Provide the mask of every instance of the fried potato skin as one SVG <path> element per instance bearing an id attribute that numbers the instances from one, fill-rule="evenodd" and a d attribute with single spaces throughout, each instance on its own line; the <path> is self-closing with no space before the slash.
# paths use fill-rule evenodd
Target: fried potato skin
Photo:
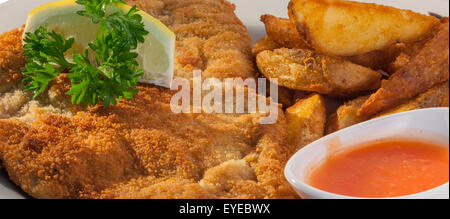
<path id="1" fill-rule="evenodd" d="M 351 56 L 346 57 L 346 59 L 356 64 L 364 66 L 372 69 L 379 70 L 385 70 L 389 65 L 395 61 L 397 57 L 401 54 L 405 46 L 406 45 L 401 43 L 397 43 L 384 49 L 372 51 L 367 53 Z"/>
<path id="2" fill-rule="evenodd" d="M 272 15 L 261 15 L 261 20 L 265 25 L 266 31 L 270 39 L 282 46 L 282 47 L 289 48 L 307 49 L 310 48 L 301 35 L 297 31 L 293 23 L 288 19 L 279 18 Z"/>
<path id="3" fill-rule="evenodd" d="M 432 40 L 426 44 L 424 48 L 407 64 L 391 76 L 389 80 L 383 81 L 382 86 L 375 94 L 373 94 L 361 108 L 358 113 L 367 116 L 374 115 L 398 105 L 416 96 L 421 93 L 425 92 L 436 84 L 443 83 L 449 79 L 449 24 L 440 24 L 440 30 Z"/>
<path id="4" fill-rule="evenodd" d="M 336 0 L 292 0 L 289 5 L 289 14 L 291 19 L 295 22 L 297 29 L 307 41 L 309 45 L 318 51 L 327 55 L 346 56 L 352 56 L 386 48 L 396 42 L 408 42 L 418 40 L 429 31 L 431 27 L 438 24 L 439 20 L 435 17 L 423 15 L 407 10 L 403 10 L 380 5 Z"/>
<path id="5" fill-rule="evenodd" d="M 265 37 L 256 42 L 252 49 L 252 53 L 255 57 L 256 56 L 261 52 L 267 50 L 273 50 L 283 47 L 281 46 L 272 40 L 267 36 L 265 36 Z"/>
<path id="6" fill-rule="evenodd" d="M 376 118 L 393 114 L 408 111 L 419 109 L 429 108 L 436 107 L 449 107 L 449 86 L 448 82 L 444 82 L 433 87 L 424 93 L 421 94 L 415 98 L 403 104 L 378 114 L 373 118 Z"/>
<path id="7" fill-rule="evenodd" d="M 437 26 L 433 27 L 431 31 L 425 35 L 423 39 L 417 41 L 406 43 L 400 43 L 400 52 L 395 59 L 390 62 L 384 69 L 387 73 L 392 74 L 399 70 L 400 69 L 405 65 L 422 50 L 426 43 L 433 39 L 439 30 L 440 25 L 435 25 Z M 448 18 L 445 18 L 441 19 L 441 24 L 444 24 L 449 22 Z"/>
<path id="8" fill-rule="evenodd" d="M 444 82 L 433 87 L 427 91 L 414 98 L 403 104 L 393 108 L 380 113 L 373 117 L 367 116 L 361 116 L 357 113 L 359 109 L 365 102 L 370 96 L 363 96 L 347 102 L 345 104 L 338 108 L 337 112 L 331 115 L 328 119 L 326 129 L 326 134 L 329 134 L 351 126 L 368 120 L 385 116 L 397 113 L 420 109 L 436 107 L 449 107 L 449 86 L 448 82 Z"/>
<path id="9" fill-rule="evenodd" d="M 286 110 L 287 130 L 287 141 L 290 147 L 291 147 L 296 151 L 316 140 L 324 136 L 324 132 L 326 120 L 326 109 L 324 101 L 321 95 L 317 94 L 314 94 L 306 98 L 300 100 L 294 105 Z"/>
<path id="10" fill-rule="evenodd" d="M 336 112 L 330 116 L 327 123 L 326 132 L 328 134 L 332 133 L 337 131 L 368 120 L 370 117 L 363 116 L 359 116 L 357 113 L 360 108 L 370 96 L 362 96 L 347 102 L 343 105 L 338 108 Z"/>
<path id="11" fill-rule="evenodd" d="M 352 63 L 340 58 L 335 58 L 319 54 L 311 50 L 293 49 L 282 48 L 271 51 L 265 51 L 258 54 L 257 59 L 257 64 L 262 74 L 269 79 L 278 78 L 278 84 L 296 90 L 314 92 L 336 96 L 354 96 L 362 92 L 372 90 L 376 90 L 379 86 L 381 75 L 377 72 L 372 70 Z"/>

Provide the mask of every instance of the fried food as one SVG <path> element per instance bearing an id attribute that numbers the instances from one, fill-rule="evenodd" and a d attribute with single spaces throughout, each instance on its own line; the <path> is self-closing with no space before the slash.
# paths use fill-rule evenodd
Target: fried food
<path id="1" fill-rule="evenodd" d="M 23 28 L 19 28 L 12 31 L 0 34 L 0 93 L 10 90 L 17 82 L 21 80 L 21 68 L 25 65 L 25 61 L 22 54 L 22 46 L 21 39 L 22 41 Z"/>
<path id="2" fill-rule="evenodd" d="M 287 141 L 290 146 L 296 151 L 316 140 L 323 137 L 325 128 L 326 118 L 326 109 L 323 98 L 319 94 L 315 94 L 303 99 L 299 100 L 295 105 L 291 107 L 286 110 L 287 132 Z"/>
<path id="3" fill-rule="evenodd" d="M 389 80 L 383 81 L 382 86 L 376 93 L 371 96 L 361 108 L 358 113 L 365 116 L 375 115 L 376 114 L 400 104 L 426 91 L 435 85 L 445 82 L 449 79 L 449 25 L 447 23 L 440 25 L 439 31 L 433 39 L 425 45 L 425 47 L 407 64 L 391 76 Z"/>
<path id="4" fill-rule="evenodd" d="M 267 36 L 265 36 L 265 37 L 256 42 L 252 49 L 252 52 L 254 56 L 256 56 L 261 52 L 267 50 L 274 50 L 278 48 L 279 48 L 283 47 L 281 46 L 272 40 Z"/>
<path id="5" fill-rule="evenodd" d="M 327 122 L 326 133 L 329 134 L 337 131 L 368 120 L 371 117 L 359 116 L 357 113 L 360 108 L 370 96 L 362 96 L 347 102 L 343 105 L 338 108 L 336 112 L 330 116 Z"/>
<path id="6" fill-rule="evenodd" d="M 414 57 L 422 50 L 426 43 L 433 39 L 439 30 L 440 25 L 435 25 L 429 33 L 428 32 L 424 38 L 424 39 L 418 41 L 407 43 L 401 43 L 401 47 L 400 52 L 398 55 L 385 69 L 389 74 L 393 74 L 394 73 L 404 66 Z M 442 24 L 449 23 L 448 18 L 444 18 L 440 20 Z"/>
<path id="7" fill-rule="evenodd" d="M 384 49 L 372 51 L 367 53 L 351 56 L 346 57 L 346 59 L 356 64 L 364 66 L 372 69 L 379 70 L 385 70 L 392 63 L 393 63 L 402 52 L 405 46 L 405 45 L 401 43 L 397 43 Z"/>
<path id="8" fill-rule="evenodd" d="M 311 50 L 293 49 L 282 48 L 271 51 L 264 51 L 258 54 L 257 59 L 258 68 L 265 77 L 271 80 L 278 79 L 278 84 L 296 90 L 316 92 L 336 96 L 352 96 L 372 90 L 376 90 L 379 86 L 381 75 L 377 72 L 372 70 L 352 63 L 340 58 L 335 58 L 319 54 Z"/>
<path id="9" fill-rule="evenodd" d="M 289 16 L 296 25 L 297 29 L 307 41 L 307 43 L 319 52 L 329 55 L 342 56 L 353 56 L 387 48 L 397 42 L 409 42 L 418 40 L 430 30 L 434 26 L 438 24 L 439 20 L 435 17 L 423 15 L 407 10 L 403 10 L 380 5 L 347 1 L 333 0 L 291 0 L 289 7 Z"/>
<path id="10" fill-rule="evenodd" d="M 302 37 L 297 31 L 292 22 L 288 19 L 278 18 L 272 15 L 261 15 L 261 21 L 265 24 L 266 32 L 270 39 L 271 39 L 282 47 L 289 48 L 306 49 L 310 48 Z"/>
<path id="11" fill-rule="evenodd" d="M 116 106 L 105 109 L 101 107 L 78 109 L 64 103 L 64 99 L 71 100 L 64 92 L 68 85 L 66 80 L 62 79 L 52 84 L 47 93 L 39 100 L 25 101 L 14 116 L 0 120 L 0 158 L 11 179 L 26 192 L 36 198 L 297 198 L 283 176 L 283 168 L 292 151 L 285 143 L 286 125 L 283 113 L 280 109 L 277 123 L 270 125 L 262 125 L 258 122 L 264 113 L 242 114 L 176 114 L 172 112 L 170 101 L 175 91 L 142 84 L 137 86 L 139 93 L 131 100 L 123 100 Z M 254 77 L 256 73 L 250 47 L 250 39 L 244 27 L 234 14 L 233 4 L 220 0 L 147 0 L 145 1 L 129 1 L 162 21 L 177 34 L 176 77 L 192 78 L 192 69 L 203 69 L 203 77 L 213 76 L 218 78 L 233 77 Z M 0 93 L 0 99 L 11 99 Z M 24 92 L 18 87 L 17 92 Z"/>
<path id="12" fill-rule="evenodd" d="M 392 114 L 408 111 L 419 109 L 438 107 L 449 107 L 449 86 L 448 82 L 444 82 L 433 87 L 424 93 L 421 94 L 417 97 L 403 104 L 383 112 L 374 117 L 380 117 Z"/>
<path id="13" fill-rule="evenodd" d="M 158 19 L 175 32 L 177 38 L 176 47 L 175 73 L 174 77 L 192 78 L 192 72 L 197 69 L 202 70 L 202 78 L 214 77 L 218 79 L 239 77 L 246 78 L 256 77 L 258 74 L 254 67 L 253 58 L 251 51 L 251 40 L 246 28 L 238 18 L 234 14 L 235 6 L 224 0 L 128 0 L 129 5 L 137 5 L 137 7 L 143 9 L 148 13 Z"/>
<path id="14" fill-rule="evenodd" d="M 295 197 L 282 176 L 284 163 L 291 152 L 284 146 L 285 126 L 283 114 L 280 110 L 280 121 L 274 125 L 259 125 L 257 114 L 236 115 L 222 114 L 173 114 L 170 108 L 170 100 L 173 93 L 164 89 L 145 86 L 139 86 L 140 93 L 131 101 L 123 101 L 116 107 L 105 109 L 98 107 L 85 112 L 81 111 L 72 116 L 53 114 L 39 107 L 32 109 L 22 117 L 0 121 L 0 157 L 14 182 L 21 186 L 24 191 L 36 198 L 278 198 Z M 228 178 L 240 169 L 227 169 L 227 174 L 222 172 L 215 175 L 213 170 L 230 161 L 244 163 L 248 172 L 256 177 L 249 178 L 239 175 Z M 201 184 L 202 179 L 209 180 L 214 179 L 215 184 Z M 136 182 L 145 182 L 145 186 L 135 188 Z"/>
<path id="15" fill-rule="evenodd" d="M 294 95 L 295 95 L 295 91 L 291 89 L 284 87 L 279 86 L 278 89 L 278 95 L 279 103 L 283 105 L 283 107 L 288 107 L 292 106 L 295 102 Z"/>

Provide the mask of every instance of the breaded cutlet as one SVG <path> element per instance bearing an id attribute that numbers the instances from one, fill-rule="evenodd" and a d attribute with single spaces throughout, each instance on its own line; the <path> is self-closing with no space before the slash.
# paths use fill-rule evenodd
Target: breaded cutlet
<path id="1" fill-rule="evenodd" d="M 143 84 L 138 85 L 139 93 L 131 100 L 124 100 L 113 108 L 91 107 L 85 109 L 71 105 L 65 93 L 69 83 L 62 74 L 39 99 L 13 104 L 18 110 L 5 114 L 6 118 L 0 119 L 0 158 L 11 179 L 26 192 L 36 198 L 297 198 L 283 176 L 284 166 L 291 153 L 285 142 L 286 125 L 283 113 L 280 109 L 278 120 L 274 125 L 259 125 L 263 113 L 243 114 L 176 114 L 171 111 L 170 100 L 175 91 Z M 245 78 L 257 76 L 251 53 L 250 40 L 245 28 L 234 14 L 234 5 L 222 0 L 147 0 L 145 1 L 128 1 L 159 19 L 171 28 L 177 35 L 176 62 L 175 76 L 191 78 L 193 69 L 203 70 L 203 77 L 238 77 Z M 19 88 L 0 94 L 0 101 L 16 99 L 29 95 Z M 17 55 L 17 59 L 23 59 L 22 55 Z"/>

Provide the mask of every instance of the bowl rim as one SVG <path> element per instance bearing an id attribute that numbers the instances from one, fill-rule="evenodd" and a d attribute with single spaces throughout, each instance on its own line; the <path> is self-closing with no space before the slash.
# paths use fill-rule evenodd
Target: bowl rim
<path id="1" fill-rule="evenodd" d="M 314 196 L 323 197 L 331 199 L 398 199 L 407 199 L 420 198 L 437 191 L 443 190 L 449 187 L 449 182 L 445 183 L 441 185 L 425 191 L 408 195 L 384 198 L 379 198 L 361 197 L 342 195 L 330 192 L 325 191 L 314 187 L 308 184 L 302 180 L 297 180 L 295 176 L 291 170 L 295 168 L 294 162 L 303 152 L 305 149 L 318 145 L 317 143 L 326 139 L 331 138 L 337 136 L 342 132 L 348 132 L 348 130 L 356 129 L 367 124 L 381 121 L 386 120 L 390 120 L 394 118 L 401 117 L 410 114 L 429 111 L 434 112 L 445 113 L 449 114 L 449 107 L 438 107 L 432 108 L 421 109 L 403 112 L 398 113 L 374 119 L 363 122 L 343 129 L 336 132 L 323 137 L 309 144 L 301 149 L 291 156 L 285 166 L 284 173 L 286 179 L 295 190 L 300 191 L 304 191 L 311 194 L 312 192 Z M 445 137 L 449 137 L 448 135 Z"/>

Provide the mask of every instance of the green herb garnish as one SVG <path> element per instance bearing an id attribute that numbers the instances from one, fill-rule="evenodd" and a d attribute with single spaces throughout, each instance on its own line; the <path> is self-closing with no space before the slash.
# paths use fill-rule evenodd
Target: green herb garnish
<path id="1" fill-rule="evenodd" d="M 65 39 L 59 34 L 53 31 L 48 32 L 46 26 L 41 26 L 33 33 L 26 33 L 24 49 L 24 54 L 28 61 L 24 70 L 26 90 L 34 91 L 34 98 L 45 91 L 48 85 L 55 77 L 64 72 L 69 72 L 68 76 L 71 81 L 71 88 L 66 94 L 72 96 L 72 103 L 95 106 L 99 102 L 103 102 L 105 107 L 116 104 L 124 98 L 130 99 L 139 91 L 134 88 L 143 72 L 136 60 L 138 54 L 134 52 L 139 43 L 144 43 L 144 36 L 148 34 L 135 6 L 126 13 L 120 11 L 107 15 L 106 7 L 111 4 L 126 3 L 122 0 L 77 0 L 78 4 L 85 6 L 85 10 L 76 12 L 78 14 L 90 18 L 92 22 L 100 25 L 96 38 L 83 53 L 73 55 L 73 61 L 69 62 L 64 55 L 74 44 L 74 38 Z"/>

